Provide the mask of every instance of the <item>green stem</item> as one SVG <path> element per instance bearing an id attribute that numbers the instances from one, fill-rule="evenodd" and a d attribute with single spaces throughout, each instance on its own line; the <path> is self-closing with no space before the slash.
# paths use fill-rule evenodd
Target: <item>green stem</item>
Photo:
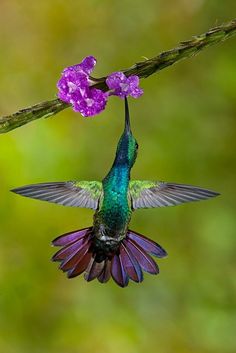
<path id="1" fill-rule="evenodd" d="M 5 133 L 28 123 L 32 121 L 43 117 L 46 118 L 56 114 L 62 110 L 68 107 L 69 105 L 65 103 L 58 99 L 54 99 L 54 100 L 42 102 L 27 108 L 20 110 L 13 114 L 8 116 L 4 116 L 0 118 L 0 133 Z"/>
<path id="2" fill-rule="evenodd" d="M 220 26 L 214 27 L 207 32 L 201 35 L 195 36 L 190 40 L 182 42 L 175 48 L 160 54 L 152 58 L 135 64 L 131 67 L 122 71 L 124 72 L 126 76 L 137 75 L 141 78 L 145 78 L 183 59 L 188 58 L 197 54 L 203 49 L 222 42 L 236 34 L 236 19 Z M 71 106 L 57 99 L 51 101 L 47 101 L 19 111 L 11 115 L 2 117 L 0 119 L 0 133 L 4 133 L 35 120 L 43 117 L 45 118 L 56 114 L 62 110 Z M 94 78 L 93 79 L 96 83 L 92 86 L 101 89 L 105 91 L 108 89 L 105 82 L 107 76 L 98 79 Z"/>

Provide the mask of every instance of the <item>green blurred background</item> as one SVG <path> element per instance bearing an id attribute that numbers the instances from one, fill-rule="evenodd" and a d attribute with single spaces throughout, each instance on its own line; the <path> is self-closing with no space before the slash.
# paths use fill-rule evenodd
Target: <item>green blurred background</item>
<path id="1" fill-rule="evenodd" d="M 93 212 L 89 210 L 66 208 L 20 197 L 9 192 L 11 188 L 31 183 L 80 179 L 102 179 L 112 162 L 117 141 L 123 127 L 123 104 L 119 99 L 111 98 L 105 112 L 95 118 L 85 119 L 69 109 L 52 118 L 37 121 L 0 137 L 0 352 L 13 353 L 101 353 L 134 353 L 149 352 L 172 353 L 232 353 L 236 351 L 236 255 L 236 199 L 235 194 L 236 152 L 236 37 L 218 46 L 204 51 L 197 57 L 184 61 L 141 82 L 146 94 L 139 100 L 129 100 L 134 133 L 140 145 L 139 157 L 132 173 L 133 178 L 165 180 L 198 185 L 211 188 L 222 193 L 221 197 L 204 202 L 157 210 L 140 210 L 135 213 L 131 223 L 132 228 L 158 241 L 169 252 L 169 257 L 159 262 L 161 272 L 158 277 L 147 275 L 142 285 L 132 284 L 123 290 L 110 281 L 106 286 L 94 281 L 88 284 L 81 277 L 70 281 L 49 261 L 54 251 L 49 245 L 53 238 L 68 231 L 91 225 Z M 62 1 L 1 0 L 0 5 L 0 91 L 0 115 L 9 114 L 21 108 L 55 97 L 56 91 L 55 85 L 63 68 L 79 62 L 84 56 L 92 54 L 99 60 L 94 75 L 100 76 L 129 66 L 145 57 L 150 57 L 175 46 L 181 40 L 185 40 L 235 16 L 236 12 L 235 0 L 172 0 L 100 1 L 96 0 Z"/>

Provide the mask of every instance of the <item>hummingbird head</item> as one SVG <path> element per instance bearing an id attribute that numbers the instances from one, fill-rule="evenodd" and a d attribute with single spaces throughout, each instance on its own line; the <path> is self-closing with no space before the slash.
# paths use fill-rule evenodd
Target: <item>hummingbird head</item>
<path id="1" fill-rule="evenodd" d="M 116 163 L 128 165 L 131 169 L 134 164 L 137 156 L 138 147 L 138 144 L 136 140 L 132 134 L 130 124 L 130 118 L 129 114 L 128 101 L 126 97 L 125 98 L 125 124 L 124 131 L 118 143 L 116 154 Z"/>

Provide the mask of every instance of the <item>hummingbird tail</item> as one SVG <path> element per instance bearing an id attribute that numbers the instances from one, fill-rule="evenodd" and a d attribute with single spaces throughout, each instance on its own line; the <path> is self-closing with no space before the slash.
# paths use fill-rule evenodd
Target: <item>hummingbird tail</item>
<path id="1" fill-rule="evenodd" d="M 110 279 L 111 275 L 111 263 L 110 259 L 106 258 L 101 262 L 95 261 L 96 255 L 93 250 L 92 231 L 93 227 L 88 227 L 90 228 L 86 228 L 61 235 L 52 241 L 52 246 L 58 246 L 63 247 L 52 256 L 52 261 L 57 262 L 61 262 L 59 267 L 63 272 L 67 272 L 67 277 L 72 278 L 77 276 L 85 272 L 84 276 L 87 281 L 90 281 L 96 278 L 102 283 L 106 282 Z"/>
<path id="2" fill-rule="evenodd" d="M 145 236 L 129 229 L 127 232 L 126 238 L 122 241 L 119 254 L 120 268 L 122 268 L 124 273 L 123 276 L 123 283 L 128 284 L 128 280 L 130 279 L 135 282 L 143 282 L 143 271 L 152 274 L 158 274 L 159 270 L 158 266 L 151 256 L 151 255 L 160 258 L 167 256 L 167 252 L 158 244 Z M 114 270 L 114 260 L 112 263 L 112 275 L 114 280 L 120 285 L 122 276 L 119 277 Z"/>
<path id="3" fill-rule="evenodd" d="M 128 229 L 125 239 L 121 241 L 118 251 L 114 253 L 108 265 L 106 262 L 106 266 L 101 274 L 98 278 L 99 281 L 102 282 L 102 278 L 107 274 L 109 268 L 113 279 L 118 285 L 122 287 L 126 287 L 130 280 L 139 283 L 143 281 L 143 271 L 147 272 L 151 274 L 159 274 L 159 269 L 156 263 L 150 255 L 160 258 L 167 256 L 166 252 L 160 245 L 144 236 L 138 233 Z"/>
<path id="4" fill-rule="evenodd" d="M 85 271 L 89 264 L 92 257 L 92 254 L 90 250 L 91 243 L 91 239 L 92 227 L 88 227 L 90 228 L 86 228 L 61 235 L 52 241 L 52 246 L 61 246 L 62 248 L 54 254 L 51 261 L 57 261 L 61 262 L 59 267 L 63 272 L 67 272 L 68 279 L 79 275 Z"/>
<path id="5" fill-rule="evenodd" d="M 129 283 L 129 279 L 135 282 L 139 283 L 143 281 L 143 271 L 153 274 L 159 274 L 158 266 L 150 255 L 160 258 L 166 257 L 167 253 L 160 245 L 144 236 L 129 229 L 125 238 L 121 242 L 118 249 L 113 253 L 105 254 L 102 258 L 97 256 L 96 250 L 94 250 L 93 237 L 92 233 L 93 227 L 89 227 L 62 235 L 53 240 L 52 245 L 63 247 L 52 257 L 52 261 L 61 261 L 60 268 L 63 272 L 67 272 L 68 278 L 72 278 L 84 273 L 84 277 L 87 282 L 97 278 L 100 283 L 105 283 L 112 277 L 117 284 L 122 287 L 126 287 Z"/>

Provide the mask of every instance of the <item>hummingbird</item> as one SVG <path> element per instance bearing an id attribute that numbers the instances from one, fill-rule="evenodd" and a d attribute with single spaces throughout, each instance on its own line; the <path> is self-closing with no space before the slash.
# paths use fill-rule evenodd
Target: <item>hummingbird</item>
<path id="1" fill-rule="evenodd" d="M 12 191 L 23 196 L 46 201 L 66 206 L 89 208 L 95 210 L 92 226 L 61 235 L 52 241 L 52 245 L 60 247 L 51 260 L 60 262 L 59 268 L 66 273 L 68 278 L 72 278 L 84 273 L 85 281 L 97 280 L 102 283 L 106 283 L 111 277 L 121 287 L 126 287 L 130 280 L 139 283 L 143 281 L 143 271 L 155 275 L 159 273 L 158 266 L 152 257 L 163 258 L 167 256 L 167 252 L 157 243 L 141 234 L 128 228 L 133 213 L 136 209 L 145 208 L 154 208 L 179 205 L 186 202 L 202 200 L 217 196 L 220 193 L 190 185 L 159 181 L 135 180 L 130 180 L 130 172 L 137 158 L 138 144 L 131 131 L 128 101 L 125 97 L 125 125 L 124 130 L 119 140 L 114 161 L 110 170 L 102 181 L 78 181 L 52 182 L 29 185 L 13 189 Z"/>

